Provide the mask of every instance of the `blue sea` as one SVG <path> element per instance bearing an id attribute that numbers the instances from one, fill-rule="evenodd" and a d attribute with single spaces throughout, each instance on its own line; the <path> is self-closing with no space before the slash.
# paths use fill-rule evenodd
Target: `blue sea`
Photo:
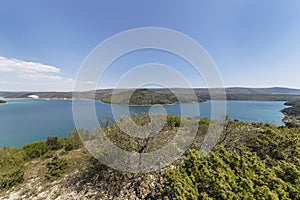
<path id="1" fill-rule="evenodd" d="M 66 100 L 22 99 L 7 99 L 8 104 L 0 104 L 0 147 L 9 146 L 13 146 L 20 147 L 27 143 L 39 140 L 45 140 L 49 136 L 65 137 L 71 131 L 75 128 L 72 111 L 72 100 Z M 249 122 L 260 122 L 271 123 L 279 126 L 284 125 L 281 119 L 285 116 L 279 111 L 286 107 L 283 101 L 227 101 L 227 115 L 232 119 Z M 163 107 L 168 114 L 181 115 L 181 107 L 185 110 L 185 116 L 194 117 L 195 115 L 195 104 L 191 103 L 181 104 L 167 105 Z M 112 113 L 111 105 L 97 101 L 95 101 L 95 105 L 96 115 L 100 123 L 108 116 Z M 203 103 L 197 103 L 200 110 L 200 117 L 210 118 L 211 108 L 212 101 L 208 101 Z M 150 106 L 130 106 L 129 112 L 141 113 L 149 111 Z M 126 107 L 125 105 L 116 105 L 116 109 L 119 110 L 121 115 Z M 79 105 L 84 109 L 88 105 L 87 101 L 78 101 Z M 225 103 L 222 101 L 215 101 L 220 104 Z M 161 107 L 157 107 L 157 111 L 161 111 Z M 151 108 L 155 111 L 155 105 Z"/>

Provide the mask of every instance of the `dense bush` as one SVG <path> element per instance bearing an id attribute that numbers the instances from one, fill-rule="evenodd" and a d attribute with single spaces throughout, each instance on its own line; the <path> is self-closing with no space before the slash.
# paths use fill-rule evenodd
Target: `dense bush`
<path id="1" fill-rule="evenodd" d="M 265 161 L 269 165 L 278 165 L 283 161 L 290 162 L 294 164 L 298 164 L 300 157 L 300 129 L 298 128 L 277 127 L 274 125 L 259 123 L 248 123 L 236 121 L 229 121 L 224 130 L 226 138 L 223 141 L 223 143 L 227 149 L 236 150 L 241 146 L 246 146 L 249 151 L 255 152 L 260 159 Z"/>
<path id="2" fill-rule="evenodd" d="M 207 157 L 200 157 L 199 152 L 195 150 L 190 150 L 190 156 L 186 158 L 184 162 L 175 170 L 170 170 L 165 174 L 166 186 L 162 193 L 164 199 L 251 199 L 300 199 L 299 187 L 300 181 L 300 171 L 295 165 L 285 163 L 285 165 L 268 168 L 263 161 L 258 158 L 255 153 L 252 153 L 242 148 L 239 153 L 233 151 L 229 151 L 221 147 Z"/>
<path id="3" fill-rule="evenodd" d="M 195 150 L 191 150 L 189 155 L 182 164 L 179 165 L 177 169 L 173 170 L 169 169 L 165 175 L 165 187 L 162 192 L 164 199 L 299 199 L 300 197 L 300 130 L 296 128 L 277 127 L 271 124 L 255 123 L 250 123 L 227 120 L 224 125 L 223 133 L 220 139 L 221 147 L 217 148 L 208 156 L 200 157 L 199 152 Z M 204 130 L 209 123 L 203 121 L 199 123 L 199 129 Z"/>
<path id="4" fill-rule="evenodd" d="M 24 145 L 22 148 L 29 158 L 37 158 L 43 155 L 47 152 L 47 146 L 45 142 L 43 141 L 38 141 L 36 142 Z"/>
<path id="5" fill-rule="evenodd" d="M 78 131 L 83 132 L 87 132 L 82 129 L 77 131 L 76 129 L 74 130 L 73 131 L 69 133 L 67 138 L 65 138 L 65 144 L 63 145 L 65 148 L 65 150 L 69 151 L 75 149 L 79 149 L 77 148 L 83 147 L 83 145 L 79 135 Z"/>
<path id="6" fill-rule="evenodd" d="M 15 148 L 10 148 L 7 147 L 0 149 L 0 190 L 5 188 L 9 188 L 23 181 L 23 177 L 24 171 L 23 165 L 25 161 L 26 156 L 23 151 Z"/>
<path id="7" fill-rule="evenodd" d="M 180 127 L 181 119 L 181 117 L 180 116 L 168 115 L 167 114 L 167 118 L 166 122 L 169 127 Z"/>
<path id="8" fill-rule="evenodd" d="M 0 171 L 0 190 L 3 189 L 7 189 L 17 184 L 22 182 L 23 181 L 24 171 L 21 167 L 16 167 L 18 168 L 8 168 L 4 170 L 6 171 Z"/>
<path id="9" fill-rule="evenodd" d="M 59 141 L 58 137 L 54 136 L 50 136 L 48 137 L 47 138 L 46 143 L 48 150 L 57 150 L 62 148 L 61 142 L 60 144 Z"/>
<path id="10" fill-rule="evenodd" d="M 53 157 L 51 161 L 46 164 L 47 168 L 47 173 L 46 171 L 45 177 L 48 181 L 49 180 L 62 176 L 69 167 L 69 163 L 64 159 L 59 159 L 60 158 L 56 157 L 57 156 Z"/>

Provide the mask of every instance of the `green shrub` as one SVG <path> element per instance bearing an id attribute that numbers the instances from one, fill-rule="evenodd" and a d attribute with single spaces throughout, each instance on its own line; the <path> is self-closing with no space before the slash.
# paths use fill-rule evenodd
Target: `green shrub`
<path id="1" fill-rule="evenodd" d="M 57 150 L 62 148 L 62 146 L 59 142 L 59 141 L 58 137 L 54 136 L 50 136 L 48 137 L 47 138 L 46 143 L 48 150 Z"/>
<path id="2" fill-rule="evenodd" d="M 41 141 L 38 141 L 36 142 L 24 145 L 23 148 L 22 148 L 27 155 L 28 156 L 31 158 L 37 158 L 43 155 L 47 152 L 47 146 L 45 142 Z"/>
<path id="3" fill-rule="evenodd" d="M 26 155 L 25 155 L 24 151 L 19 149 L 13 148 L 3 147 L 5 148 L 0 149 L 0 190 L 3 189 L 7 189 L 17 184 L 22 182 L 24 173 L 23 164 L 24 164 Z"/>
<path id="4" fill-rule="evenodd" d="M 1 149 L 0 150 L 0 171 L 2 171 L 1 169 L 4 169 L 9 166 L 13 167 L 14 166 L 19 166 L 23 164 L 26 156 L 24 151 L 16 148 L 6 147 L 5 147 Z"/>
<path id="5" fill-rule="evenodd" d="M 54 157 L 54 155 L 57 155 L 55 153 L 57 152 L 51 151 L 47 151 L 42 157 L 41 155 L 41 159 L 44 159 L 42 160 L 48 159 Z"/>
<path id="6" fill-rule="evenodd" d="M 180 127 L 181 122 L 181 118 L 180 116 L 168 115 L 167 116 L 167 122 L 166 122 L 168 126 L 173 128 L 176 127 Z"/>
<path id="7" fill-rule="evenodd" d="M 75 149 L 77 149 L 83 146 L 82 142 L 79 135 L 78 131 L 76 129 L 71 132 L 70 132 L 68 136 L 65 140 L 65 146 L 64 144 L 65 150 L 69 151 Z M 78 130 L 81 131 L 85 131 L 83 130 Z"/>
<path id="8" fill-rule="evenodd" d="M 24 170 L 19 167 L 16 168 L 8 169 L 7 169 L 4 171 L 0 171 L 0 190 L 3 189 L 8 189 L 17 184 L 23 182 Z"/>
<path id="9" fill-rule="evenodd" d="M 255 153 L 252 153 L 244 149 L 240 149 L 240 153 L 229 151 L 222 147 L 209 155 L 201 158 L 198 151 L 194 150 L 190 150 L 190 156 L 186 158 L 184 162 L 176 170 L 168 170 L 165 176 L 165 183 L 166 187 L 163 191 L 162 194 L 165 199 L 300 199 L 299 184 L 299 168 L 292 164 L 282 166 L 271 167 L 267 167 L 264 162 L 259 159 Z"/>
<path id="10" fill-rule="evenodd" d="M 59 158 L 55 156 L 51 161 L 46 164 L 47 168 L 47 173 L 46 171 L 45 177 L 48 181 L 49 180 L 59 177 L 61 177 L 69 167 L 69 164 L 67 160 L 63 159 L 59 159 Z"/>

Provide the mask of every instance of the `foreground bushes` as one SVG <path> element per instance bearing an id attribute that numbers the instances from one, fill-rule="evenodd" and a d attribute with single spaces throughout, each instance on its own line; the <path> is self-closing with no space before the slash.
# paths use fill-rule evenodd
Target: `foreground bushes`
<path id="1" fill-rule="evenodd" d="M 0 190 L 5 188 L 6 189 L 11 187 L 23 181 L 24 170 L 23 166 L 25 161 L 26 156 L 23 151 L 15 148 L 10 148 L 6 147 L 1 149 L 0 150 Z"/>
<path id="2" fill-rule="evenodd" d="M 3 189 L 7 189 L 23 181 L 24 171 L 22 168 L 18 167 L 17 168 L 11 169 L 6 169 L 3 173 L 1 170 L 0 175 L 0 190 Z"/>
<path id="3" fill-rule="evenodd" d="M 43 159 L 54 157 L 55 151 L 63 148 L 67 151 L 78 148 L 82 147 L 82 144 L 76 129 L 69 134 L 67 138 L 48 137 L 46 141 L 39 141 L 31 143 L 24 145 L 21 149 L 5 147 L 0 149 L 0 190 L 10 188 L 15 185 L 23 181 L 24 171 L 24 166 L 25 162 L 38 158 Z M 69 166 L 64 160 L 53 158 L 54 159 L 46 164 L 48 170 L 46 176 L 45 174 L 46 179 L 50 179 L 61 176 Z"/>
<path id="4" fill-rule="evenodd" d="M 181 159 L 172 168 L 163 172 L 164 185 L 161 191 L 162 198 L 169 199 L 300 199 L 300 150 L 299 139 L 300 129 L 296 128 L 277 127 L 272 125 L 260 123 L 249 123 L 225 120 L 223 134 L 219 137 L 218 146 L 208 156 L 200 157 L 199 151 L 194 150 L 202 146 L 203 138 L 210 124 L 219 123 L 202 118 L 199 122 L 198 132 L 191 150 L 185 154 L 187 156 L 180 165 Z M 34 158 L 38 158 L 47 169 L 46 173 L 41 174 L 48 180 L 52 180 L 63 175 L 70 168 L 69 156 L 76 152 L 63 156 L 69 151 L 83 146 L 77 131 L 73 131 L 65 138 L 49 137 L 46 142 L 41 141 L 25 145 L 22 149 L 10 148 L 0 148 L 0 189 L 9 188 L 18 183 L 22 182 L 24 171 L 23 164 Z M 116 124 L 103 129 L 105 134 L 118 146 L 129 151 L 143 152 L 152 152 L 156 149 L 160 149 L 166 143 L 170 142 L 181 124 L 188 126 L 191 119 L 184 118 L 183 123 L 181 118 L 169 115 L 162 133 L 145 139 L 130 137 L 121 131 Z M 148 116 L 134 116 L 134 122 L 139 125 L 147 125 L 150 121 Z M 97 132 L 89 133 L 83 130 L 79 130 L 81 136 L 87 139 L 97 139 Z M 107 184 L 116 178 L 112 169 L 112 174 Z M 98 177 L 99 170 L 94 172 Z M 121 122 L 126 124 L 126 119 Z M 77 167 L 73 164 L 72 169 Z"/>
<path id="5" fill-rule="evenodd" d="M 43 141 L 38 141 L 36 142 L 24 145 L 22 149 L 23 149 L 27 156 L 32 159 L 35 158 L 37 158 L 43 155 L 48 151 L 46 143 Z"/>
<path id="6" fill-rule="evenodd" d="M 295 128 L 277 127 L 273 125 L 260 123 L 249 123 L 227 120 L 224 126 L 223 134 L 220 140 L 220 146 L 215 149 L 207 156 L 200 156 L 199 151 L 191 150 L 188 157 L 174 170 L 169 169 L 164 177 L 165 181 L 165 187 L 162 191 L 163 198 L 168 199 L 271 199 L 300 199 L 300 129 Z"/>
<path id="7" fill-rule="evenodd" d="M 258 158 L 255 153 L 252 153 L 244 149 L 239 153 L 232 151 L 227 151 L 224 147 L 220 147 L 208 156 L 200 158 L 199 152 L 195 150 L 190 150 L 190 156 L 186 158 L 184 162 L 175 170 L 170 170 L 165 174 L 166 186 L 162 192 L 164 199 L 240 199 L 300 199 L 300 174 L 299 167 L 292 164 L 284 163 L 275 167 L 268 168 L 265 163 Z"/>
<path id="8" fill-rule="evenodd" d="M 46 164 L 47 168 L 47 173 L 46 171 L 45 177 L 48 181 L 49 180 L 56 178 L 61 177 L 69 167 L 69 163 L 64 159 L 58 159 L 60 158 L 56 157 L 57 156 L 53 157 L 51 161 Z"/>

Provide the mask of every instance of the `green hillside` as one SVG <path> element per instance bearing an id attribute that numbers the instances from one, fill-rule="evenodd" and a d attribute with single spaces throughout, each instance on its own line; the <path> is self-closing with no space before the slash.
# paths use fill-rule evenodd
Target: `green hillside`
<path id="1" fill-rule="evenodd" d="M 145 105 L 166 104 L 173 104 L 179 102 L 179 98 L 181 103 L 182 102 L 203 102 L 204 100 L 199 97 L 195 99 L 191 96 L 190 95 L 180 94 L 177 96 L 170 91 L 168 92 L 158 92 L 153 90 L 145 89 L 138 89 L 134 91 L 130 90 L 130 91 L 119 92 L 112 95 L 112 94 L 107 95 L 100 99 L 103 102 L 107 103 L 122 104 L 126 104 L 135 105 Z"/>
<path id="2" fill-rule="evenodd" d="M 47 141 L 40 141 L 28 144 L 19 149 L 6 147 L 0 149 L 0 199 L 58 199 L 180 199 L 184 200 L 197 199 L 286 199 L 300 199 L 300 128 L 277 127 L 273 125 L 260 123 L 249 123 L 227 120 L 223 123 L 224 129 L 218 140 L 218 144 L 209 155 L 199 153 L 198 149 L 202 146 L 203 139 L 210 124 L 219 123 L 205 119 L 200 119 L 196 137 L 189 151 L 176 161 L 165 168 L 154 172 L 133 174 L 114 170 L 105 166 L 91 156 L 87 150 L 83 147 L 77 131 L 73 131 L 67 138 L 48 137 Z M 147 139 L 136 138 L 123 133 L 116 123 L 102 130 L 120 148 L 140 153 L 153 151 L 160 148 L 174 137 L 180 126 L 188 128 L 190 122 L 198 119 L 184 118 L 168 115 L 166 123 L 161 132 Z M 139 125 L 146 125 L 149 121 L 149 116 L 145 115 L 141 116 L 133 115 L 132 119 Z M 77 130 L 92 140 L 97 136 L 97 130 L 92 133 L 82 130 Z M 126 119 L 117 123 L 126 123 Z"/>

